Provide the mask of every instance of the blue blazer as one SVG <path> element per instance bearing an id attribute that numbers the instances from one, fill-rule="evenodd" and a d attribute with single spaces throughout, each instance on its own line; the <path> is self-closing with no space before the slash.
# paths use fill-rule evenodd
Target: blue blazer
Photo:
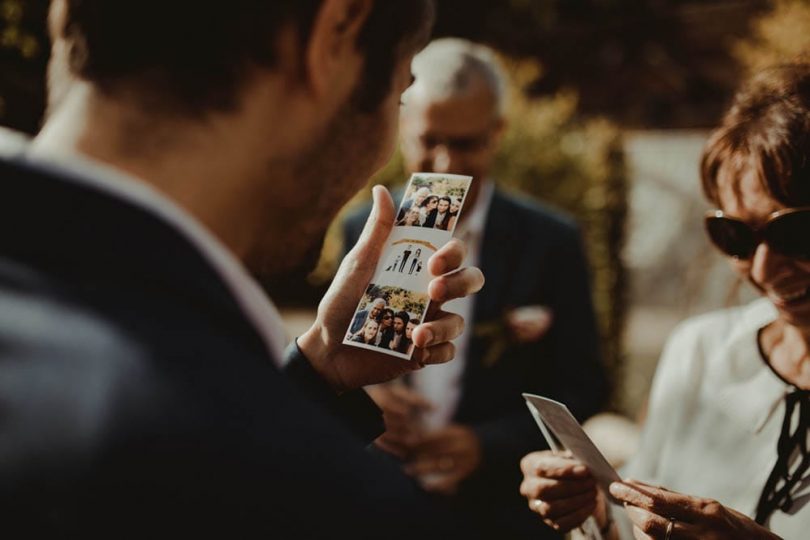
<path id="1" fill-rule="evenodd" d="M 332 538 L 343 533 L 357 538 L 400 537 L 448 537 L 445 517 L 386 456 L 369 453 L 364 446 L 380 433 L 381 415 L 362 391 L 337 397 L 316 374 L 295 347 L 285 377 L 215 270 L 180 233 L 143 209 L 84 185 L 63 171 L 14 159 L 0 159 L 0 521 L 6 531 L 24 530 L 29 537 L 77 537 L 101 535 L 121 537 L 209 537 Z"/>
<path id="2" fill-rule="evenodd" d="M 541 525 L 518 492 L 521 477 L 518 465 L 521 457 L 530 451 L 547 447 L 521 396 L 522 392 L 538 393 L 566 403 L 580 422 L 599 411 L 605 403 L 608 393 L 606 378 L 600 357 L 597 328 L 591 297 L 587 265 L 578 228 L 572 219 L 547 207 L 508 195 L 496 190 L 493 195 L 482 242 L 480 265 L 486 279 L 485 288 L 475 297 L 472 321 L 467 321 L 467 332 L 472 334 L 462 381 L 461 398 L 452 421 L 470 426 L 478 434 L 484 453 L 483 466 L 465 484 L 460 495 L 468 511 L 466 515 L 482 519 L 481 528 L 518 538 L 551 533 L 536 531 Z M 501 349 L 495 337 L 485 330 L 499 325 L 508 309 L 527 305 L 545 305 L 553 310 L 554 322 L 548 333 L 538 342 L 526 344 L 509 343 Z M 365 207 L 349 217 L 343 226 L 346 251 L 356 243 L 369 210 Z"/>

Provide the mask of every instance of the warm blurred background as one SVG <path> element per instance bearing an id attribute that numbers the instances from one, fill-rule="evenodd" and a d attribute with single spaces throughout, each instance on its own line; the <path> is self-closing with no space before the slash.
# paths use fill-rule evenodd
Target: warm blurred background
<path id="1" fill-rule="evenodd" d="M 559 206 L 578 217 L 586 234 L 605 357 L 614 382 L 613 409 L 635 418 L 641 409 L 661 346 L 672 327 L 686 316 L 743 301 L 752 293 L 737 284 L 703 237 L 701 217 L 706 207 L 698 187 L 698 158 L 709 128 L 715 124 L 741 76 L 762 66 L 799 55 L 810 43 L 810 2 L 799 0 L 440 0 L 436 36 L 460 36 L 490 44 L 500 52 L 511 76 L 510 127 L 495 176 L 505 187 Z M 44 108 L 44 77 L 49 47 L 45 33 L 46 0 L 0 0 L 0 124 L 33 134 L 39 126 Z M 292 335 L 312 319 L 316 303 L 336 267 L 343 249 L 335 229 L 328 239 L 318 270 L 308 277 L 292 276 L 273 285 L 271 293 L 281 307 Z M 397 158 L 373 181 L 393 185 L 404 183 L 401 161 Z M 367 189 L 350 204 L 358 204 L 368 196 Z"/>

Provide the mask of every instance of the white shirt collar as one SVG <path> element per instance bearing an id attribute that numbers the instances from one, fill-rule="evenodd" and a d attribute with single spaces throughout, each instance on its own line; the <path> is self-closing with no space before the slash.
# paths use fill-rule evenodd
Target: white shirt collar
<path id="1" fill-rule="evenodd" d="M 166 223 L 188 240 L 211 265 L 221 278 L 246 316 L 263 340 L 271 357 L 280 365 L 288 340 L 280 314 L 272 302 L 238 259 L 200 222 L 189 213 L 151 186 L 129 174 L 77 154 L 45 154 L 30 144 L 25 152 L 14 152 L 21 155 L 29 162 L 41 164 L 45 167 L 72 173 L 71 179 L 95 190 L 106 193 L 144 209 L 157 219 Z M 0 148 L 9 147 L 20 148 L 18 141 L 8 142 L 15 135 L 0 132 Z"/>
<path id="2" fill-rule="evenodd" d="M 460 222 L 457 228 L 456 236 L 463 238 L 466 234 L 472 237 L 478 237 L 483 233 L 485 226 L 494 192 L 494 182 L 488 179 L 484 179 L 481 186 L 477 199 L 473 207 L 469 209 L 463 209 L 462 212 L 466 213 L 466 217 Z"/>

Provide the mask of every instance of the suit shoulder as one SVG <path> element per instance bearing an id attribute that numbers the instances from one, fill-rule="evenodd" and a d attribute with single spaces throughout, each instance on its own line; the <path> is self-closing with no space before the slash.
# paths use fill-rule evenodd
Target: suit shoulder
<path id="1" fill-rule="evenodd" d="M 527 231 L 540 231 L 544 234 L 551 232 L 568 237 L 577 237 L 580 232 L 580 227 L 576 220 L 571 214 L 524 194 L 516 193 L 510 193 L 499 190 L 494 194 L 493 206 L 498 205 L 501 213 L 507 212 L 519 220 L 528 227 Z"/>

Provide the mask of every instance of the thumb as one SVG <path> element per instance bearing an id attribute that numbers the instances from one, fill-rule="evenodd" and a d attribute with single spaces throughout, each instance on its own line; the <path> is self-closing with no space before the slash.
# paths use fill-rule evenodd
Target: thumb
<path id="1" fill-rule="evenodd" d="M 390 194 L 386 188 L 380 185 L 375 185 L 372 191 L 373 201 L 373 207 L 358 242 L 348 255 L 360 269 L 366 269 L 370 275 L 380 256 L 393 227 L 395 214 L 394 204 Z"/>

